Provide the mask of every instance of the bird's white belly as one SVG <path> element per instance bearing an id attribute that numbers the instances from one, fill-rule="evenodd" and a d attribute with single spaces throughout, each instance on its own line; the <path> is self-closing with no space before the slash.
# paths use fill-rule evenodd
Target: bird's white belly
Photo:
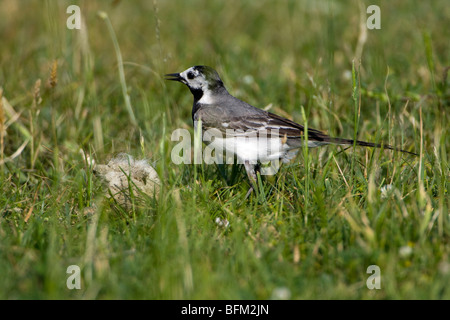
<path id="1" fill-rule="evenodd" d="M 225 154 L 227 158 L 236 156 L 241 163 L 248 161 L 255 164 L 258 161 L 262 163 L 275 160 L 283 160 L 283 162 L 288 162 L 295 157 L 300 147 L 293 148 L 285 143 L 283 144 L 281 138 L 273 138 L 243 137 L 232 137 L 228 138 L 214 137 L 208 146 L 217 153 Z M 317 147 L 328 143 L 313 141 L 308 141 L 308 147 L 311 148 Z"/>
<path id="2" fill-rule="evenodd" d="M 281 139 L 277 138 L 270 139 L 270 138 L 265 139 L 254 137 L 242 137 L 220 138 L 216 137 L 209 145 L 210 148 L 214 148 L 216 152 L 221 152 L 226 153 L 227 158 L 235 156 L 242 161 L 249 161 L 255 164 L 257 161 L 264 162 L 280 159 L 284 157 L 288 148 L 286 144 L 283 145 Z"/>

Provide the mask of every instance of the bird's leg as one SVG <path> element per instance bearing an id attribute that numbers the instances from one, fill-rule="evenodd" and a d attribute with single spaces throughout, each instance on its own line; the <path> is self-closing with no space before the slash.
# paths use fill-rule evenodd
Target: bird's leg
<path id="1" fill-rule="evenodd" d="M 249 197 L 253 190 L 254 190 L 252 186 L 251 186 L 248 191 L 244 199 L 245 200 Z"/>
<path id="2" fill-rule="evenodd" d="M 257 173 L 259 170 L 259 166 L 252 164 L 247 160 L 244 161 L 244 166 L 251 185 L 245 197 L 246 200 L 249 197 L 253 190 L 256 190 L 257 184 Z"/>

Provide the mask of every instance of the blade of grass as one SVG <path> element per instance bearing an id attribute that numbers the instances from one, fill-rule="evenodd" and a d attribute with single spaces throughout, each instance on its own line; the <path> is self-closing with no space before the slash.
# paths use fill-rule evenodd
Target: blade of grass
<path id="1" fill-rule="evenodd" d="M 304 136 L 303 147 L 303 151 L 305 170 L 305 190 L 304 194 L 305 204 L 304 202 L 305 210 L 305 222 L 306 224 L 307 217 L 306 213 L 308 212 L 309 200 L 309 195 L 310 173 L 310 164 L 309 157 L 308 134 L 308 123 L 304 108 L 305 107 L 301 106 L 301 112 L 303 120 L 304 126 L 304 133 L 303 138 Z"/>
<path id="2" fill-rule="evenodd" d="M 123 65 L 123 61 L 118 41 L 111 22 L 106 12 L 99 12 L 98 14 L 100 18 L 104 20 L 108 28 L 111 38 L 113 42 L 117 59 L 118 65 L 119 76 L 122 89 L 122 93 L 125 101 L 125 105 L 129 115 L 131 123 L 135 126 L 137 126 L 137 122 L 133 110 L 128 93 L 125 76 Z"/>
<path id="3" fill-rule="evenodd" d="M 351 165 L 351 185 L 353 189 L 354 173 L 354 167 L 356 160 L 356 144 L 358 132 L 358 128 L 360 112 L 360 93 L 359 86 L 360 88 L 359 79 L 359 72 L 360 64 L 357 73 L 355 66 L 355 62 L 353 59 L 352 64 L 352 99 L 354 103 L 354 120 L 353 149 Z M 358 79 L 358 84 L 357 82 Z"/>

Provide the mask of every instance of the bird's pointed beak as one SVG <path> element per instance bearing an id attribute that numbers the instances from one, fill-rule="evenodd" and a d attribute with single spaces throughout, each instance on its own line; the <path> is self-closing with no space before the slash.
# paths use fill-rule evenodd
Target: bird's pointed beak
<path id="1" fill-rule="evenodd" d="M 166 74 L 165 76 L 165 80 L 169 80 L 182 82 L 183 78 L 181 77 L 180 73 L 172 73 L 170 74 Z"/>

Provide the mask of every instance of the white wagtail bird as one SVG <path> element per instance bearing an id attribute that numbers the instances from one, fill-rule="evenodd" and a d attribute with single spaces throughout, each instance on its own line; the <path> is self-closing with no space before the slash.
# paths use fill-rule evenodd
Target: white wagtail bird
<path id="1" fill-rule="evenodd" d="M 277 115 L 255 107 L 231 95 L 225 87 L 219 75 L 213 68 L 206 66 L 194 66 L 180 73 L 166 74 L 166 80 L 178 81 L 187 85 L 194 97 L 192 116 L 194 125 L 201 121 L 203 131 L 211 129 L 217 129 L 224 138 L 215 137 L 212 143 L 224 150 L 235 155 L 239 162 L 244 164 L 251 186 L 248 195 L 256 187 L 257 173 L 261 168 L 260 163 L 277 160 L 287 162 L 292 159 L 305 140 L 303 126 L 295 122 Z M 308 128 L 307 133 L 308 147 L 316 147 L 329 144 L 346 145 L 354 145 L 395 150 L 415 155 L 415 153 L 399 149 L 389 145 L 332 137 L 318 130 Z M 260 137 L 265 137 L 265 143 L 260 143 Z"/>

